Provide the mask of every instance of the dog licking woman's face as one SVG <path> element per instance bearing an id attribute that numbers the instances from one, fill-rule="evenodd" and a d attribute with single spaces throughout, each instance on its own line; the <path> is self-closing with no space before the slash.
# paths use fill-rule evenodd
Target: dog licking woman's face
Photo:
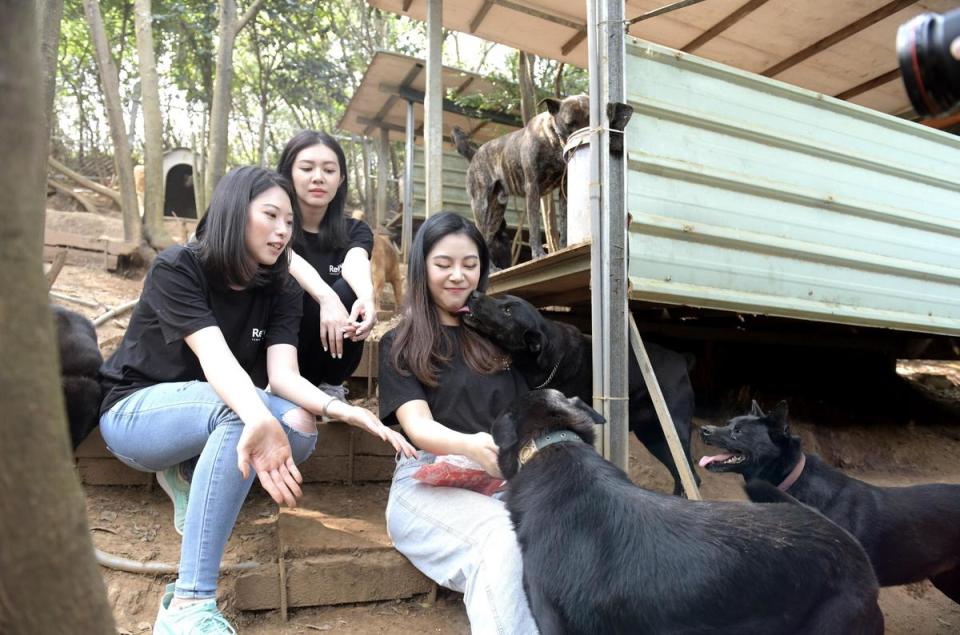
<path id="1" fill-rule="evenodd" d="M 466 303 L 470 295 L 478 286 L 481 274 L 481 263 L 478 246 L 468 235 L 461 233 L 448 234 L 437 242 L 426 256 L 426 265 L 428 277 L 428 287 L 432 300 L 438 311 L 440 322 L 445 325 L 455 326 L 460 324 L 459 314 L 465 310 Z"/>

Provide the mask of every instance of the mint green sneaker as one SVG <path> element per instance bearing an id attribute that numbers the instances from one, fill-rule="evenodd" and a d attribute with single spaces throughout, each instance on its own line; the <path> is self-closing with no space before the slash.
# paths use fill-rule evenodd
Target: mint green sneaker
<path id="1" fill-rule="evenodd" d="M 171 583 L 166 586 L 166 590 L 162 598 L 156 620 L 153 629 L 153 635 L 185 635 L 210 634 L 237 635 L 236 631 L 219 611 L 214 598 L 191 604 L 179 609 L 168 610 L 173 597 L 175 584 Z"/>
<path id="2" fill-rule="evenodd" d="M 190 483 L 182 475 L 178 464 L 156 473 L 158 483 L 174 504 L 174 526 L 177 533 L 182 536 L 184 527 L 190 488 Z"/>

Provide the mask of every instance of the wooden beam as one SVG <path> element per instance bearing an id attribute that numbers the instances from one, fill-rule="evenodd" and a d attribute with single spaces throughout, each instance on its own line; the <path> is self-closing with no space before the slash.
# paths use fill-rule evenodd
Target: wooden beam
<path id="1" fill-rule="evenodd" d="M 358 116 L 356 121 L 361 125 L 366 125 L 368 129 L 385 128 L 389 130 L 403 133 L 405 129 L 403 126 L 368 117 Z"/>
<path id="2" fill-rule="evenodd" d="M 470 118 L 479 119 L 485 119 L 513 127 L 519 128 L 523 127 L 523 121 L 518 117 L 497 111 L 464 107 L 448 99 L 443 99 L 443 110 Z M 425 96 L 423 92 L 412 88 L 382 83 L 379 87 L 380 91 L 386 93 L 398 96 L 409 101 L 420 103 L 424 103 Z"/>
<path id="3" fill-rule="evenodd" d="M 713 26 L 691 41 L 680 50 L 687 52 L 691 52 L 696 50 L 725 31 L 738 22 L 757 9 L 766 4 L 768 0 L 750 0 L 728 15 Z"/>
<path id="4" fill-rule="evenodd" d="M 585 23 L 565 18 L 507 0 L 492 0 L 492 3 L 505 8 L 546 21 L 550 22 L 576 30 L 587 27 Z"/>
<path id="5" fill-rule="evenodd" d="M 681 0 L 679 1 L 639 15 L 627 21 L 628 28 L 638 22 L 643 21 L 671 12 L 697 4 L 705 0 Z"/>
<path id="6" fill-rule="evenodd" d="M 403 0 L 402 11 L 404 12 L 408 12 L 413 0 Z"/>
<path id="7" fill-rule="evenodd" d="M 835 95 L 836 98 L 846 100 L 882 85 L 898 79 L 900 75 L 899 69 L 895 69 Z"/>
<path id="8" fill-rule="evenodd" d="M 486 0 L 480 8 L 477 13 L 471 21 L 469 27 L 469 33 L 474 34 L 494 4 L 492 0 Z"/>
<path id="9" fill-rule="evenodd" d="M 475 80 L 476 76 L 471 75 L 458 87 L 453 91 L 453 96 L 458 96 L 462 94 Z"/>
<path id="10" fill-rule="evenodd" d="M 844 27 L 763 71 L 761 75 L 769 77 L 773 77 L 813 56 L 818 53 L 848 38 L 882 20 L 912 5 L 916 4 L 917 0 L 895 0 Z"/>
<path id="11" fill-rule="evenodd" d="M 561 54 L 565 56 L 569 54 L 574 49 L 587 37 L 586 27 L 580 30 L 565 43 L 561 46 Z"/>
<path id="12" fill-rule="evenodd" d="M 422 71 L 424 67 L 423 63 L 417 62 L 407 73 L 401 82 L 401 86 L 409 86 L 419 75 Z M 383 105 L 372 119 L 373 122 L 381 122 L 396 102 L 396 98 L 392 95 Z M 369 136 L 372 131 L 376 126 L 372 124 L 364 128 L 364 136 Z"/>

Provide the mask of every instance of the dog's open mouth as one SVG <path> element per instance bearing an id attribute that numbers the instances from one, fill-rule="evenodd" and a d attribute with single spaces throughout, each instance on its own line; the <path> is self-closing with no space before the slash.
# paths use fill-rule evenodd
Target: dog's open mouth
<path id="1" fill-rule="evenodd" d="M 704 456 L 699 460 L 699 466 L 710 471 L 728 471 L 737 467 L 745 462 L 747 457 L 744 453 L 738 452 L 726 453 Z"/>

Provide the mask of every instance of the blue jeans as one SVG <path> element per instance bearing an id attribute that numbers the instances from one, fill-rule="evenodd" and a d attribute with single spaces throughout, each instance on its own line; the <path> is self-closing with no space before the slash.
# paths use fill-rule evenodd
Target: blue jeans
<path id="1" fill-rule="evenodd" d="M 101 433 L 108 448 L 120 461 L 137 470 L 156 472 L 199 456 L 192 476 L 181 550 L 180 566 L 175 595 L 182 598 L 215 598 L 220 562 L 228 539 L 254 478 L 253 470 L 245 480 L 237 466 L 237 447 L 243 423 L 206 382 L 192 381 L 159 384 L 137 391 L 114 405 L 100 420 Z M 300 463 L 310 456 L 316 445 L 317 435 L 300 433 L 283 423 L 283 416 L 297 408 L 295 404 L 258 389 L 258 394 L 282 425 L 290 443 L 294 461 Z"/>
<path id="2" fill-rule="evenodd" d="M 463 593 L 472 633 L 476 635 L 496 634 L 525 635 L 538 632 L 529 608 L 522 582 L 522 558 L 516 535 L 506 507 L 501 500 L 464 489 L 433 486 L 421 483 L 411 477 L 417 469 L 434 461 L 434 455 L 422 451 L 417 458 L 401 458 L 395 470 L 386 512 L 388 532 L 397 550 L 410 560 L 415 567 L 440 585 Z"/>

